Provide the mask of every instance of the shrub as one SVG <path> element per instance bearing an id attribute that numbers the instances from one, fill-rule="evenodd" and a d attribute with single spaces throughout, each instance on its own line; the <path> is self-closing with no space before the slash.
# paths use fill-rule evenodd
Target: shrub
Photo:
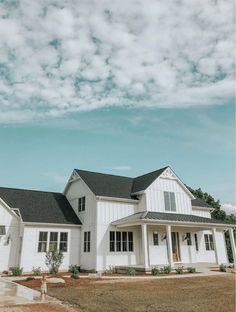
<path id="1" fill-rule="evenodd" d="M 163 271 L 164 274 L 169 274 L 171 271 L 171 266 L 164 266 Z"/>
<path id="2" fill-rule="evenodd" d="M 189 273 L 196 273 L 196 268 L 192 267 L 187 267 L 188 274 Z"/>
<path id="3" fill-rule="evenodd" d="M 41 268 L 39 267 L 33 267 L 32 271 L 34 276 L 40 276 L 41 274 Z"/>
<path id="4" fill-rule="evenodd" d="M 16 266 L 14 267 L 10 267 L 9 269 L 12 273 L 13 276 L 18 276 L 22 275 L 23 269 L 23 268 L 18 267 L 20 266 Z"/>
<path id="5" fill-rule="evenodd" d="M 80 272 L 80 266 L 76 265 L 70 265 L 68 271 L 69 273 L 76 274 Z"/>
<path id="6" fill-rule="evenodd" d="M 133 268 L 128 268 L 127 271 L 127 275 L 131 276 L 135 276 L 136 274 L 136 270 Z"/>
<path id="7" fill-rule="evenodd" d="M 79 273 L 80 272 L 71 274 L 71 278 L 75 279 L 79 279 Z"/>
<path id="8" fill-rule="evenodd" d="M 113 266 L 109 266 L 109 269 L 106 270 L 105 273 L 111 275 L 115 273 L 116 273 L 115 268 Z"/>
<path id="9" fill-rule="evenodd" d="M 2 272 L 4 275 L 8 275 L 10 273 L 6 270 L 5 270 Z"/>
<path id="10" fill-rule="evenodd" d="M 183 266 L 179 267 L 178 266 L 175 270 L 177 274 L 183 274 Z"/>
<path id="11" fill-rule="evenodd" d="M 151 270 L 151 274 L 154 276 L 160 275 L 160 271 L 157 267 L 153 267 Z"/>
<path id="12" fill-rule="evenodd" d="M 35 280 L 35 278 L 33 277 L 27 277 L 26 280 L 27 281 Z"/>
<path id="13" fill-rule="evenodd" d="M 64 257 L 62 252 L 54 251 L 50 251 L 46 253 L 46 258 L 45 263 L 49 270 L 49 273 L 52 274 L 57 274 L 61 265 L 63 261 L 63 257 Z"/>
<path id="14" fill-rule="evenodd" d="M 222 264 L 219 266 L 219 271 L 222 272 L 226 272 L 226 265 Z"/>
<path id="15" fill-rule="evenodd" d="M 93 274 L 98 272 L 94 269 L 92 269 L 88 271 L 88 273 L 92 273 Z"/>

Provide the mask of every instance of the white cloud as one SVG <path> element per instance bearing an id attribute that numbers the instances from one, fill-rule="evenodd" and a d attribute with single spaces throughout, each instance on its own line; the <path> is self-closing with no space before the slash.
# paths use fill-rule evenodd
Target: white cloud
<path id="1" fill-rule="evenodd" d="M 181 0 L 160 2 L 155 0 L 146 0 L 114 1 L 104 0 L 96 1 L 72 0 L 40 1 L 23 0 L 11 2 L 0 2 L 0 122 L 26 122 L 35 118 L 61 116 L 69 113 L 113 106 L 151 107 L 185 107 L 199 105 L 211 105 L 220 104 L 234 98 L 234 42 L 233 3 L 229 0 L 216 1 L 210 0 Z"/>
<path id="2" fill-rule="evenodd" d="M 221 209 L 223 210 L 228 214 L 234 214 L 236 217 L 236 206 L 231 204 L 221 204 Z"/>

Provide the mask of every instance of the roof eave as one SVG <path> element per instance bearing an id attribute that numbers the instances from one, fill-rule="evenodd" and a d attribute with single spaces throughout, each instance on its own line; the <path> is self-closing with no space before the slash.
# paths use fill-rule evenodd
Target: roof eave
<path id="1" fill-rule="evenodd" d="M 24 222 L 23 220 L 23 225 L 27 226 L 34 225 L 34 226 L 36 225 L 42 227 L 40 226 L 45 226 L 60 227 L 80 227 L 83 225 L 81 224 L 74 224 L 58 223 L 51 223 L 35 222 Z"/>

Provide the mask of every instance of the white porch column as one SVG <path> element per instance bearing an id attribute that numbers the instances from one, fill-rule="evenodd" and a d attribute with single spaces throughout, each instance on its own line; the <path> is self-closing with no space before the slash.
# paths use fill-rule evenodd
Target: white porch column
<path id="1" fill-rule="evenodd" d="M 217 264 L 221 264 L 219 262 L 218 249 L 217 249 L 218 247 L 216 241 L 216 228 L 213 228 L 212 231 L 212 235 L 213 239 L 214 247 L 216 262 Z"/>
<path id="2" fill-rule="evenodd" d="M 171 227 L 170 225 L 166 225 L 167 241 L 167 252 L 168 254 L 169 264 L 172 268 L 174 265 L 173 259 L 172 248 L 172 244 L 171 231 Z"/>
<path id="3" fill-rule="evenodd" d="M 236 252 L 235 241 L 233 231 L 232 227 L 231 229 L 230 227 L 229 232 L 230 241 L 232 252 L 232 253 L 234 264 L 236 264 Z"/>
<path id="4" fill-rule="evenodd" d="M 141 224 L 142 238 L 142 246 L 143 262 L 144 268 L 148 268 L 149 264 L 148 266 L 148 251 L 147 240 L 148 236 L 147 229 L 147 224 Z"/>

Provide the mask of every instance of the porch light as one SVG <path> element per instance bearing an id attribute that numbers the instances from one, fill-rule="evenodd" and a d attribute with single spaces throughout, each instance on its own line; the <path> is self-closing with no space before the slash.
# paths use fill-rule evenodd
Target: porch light
<path id="1" fill-rule="evenodd" d="M 163 235 L 162 233 L 161 239 L 162 241 L 166 239 L 167 237 L 166 233 L 164 233 Z"/>
<path id="2" fill-rule="evenodd" d="M 188 240 L 187 239 L 187 233 L 186 233 L 182 235 L 182 241 Z"/>

